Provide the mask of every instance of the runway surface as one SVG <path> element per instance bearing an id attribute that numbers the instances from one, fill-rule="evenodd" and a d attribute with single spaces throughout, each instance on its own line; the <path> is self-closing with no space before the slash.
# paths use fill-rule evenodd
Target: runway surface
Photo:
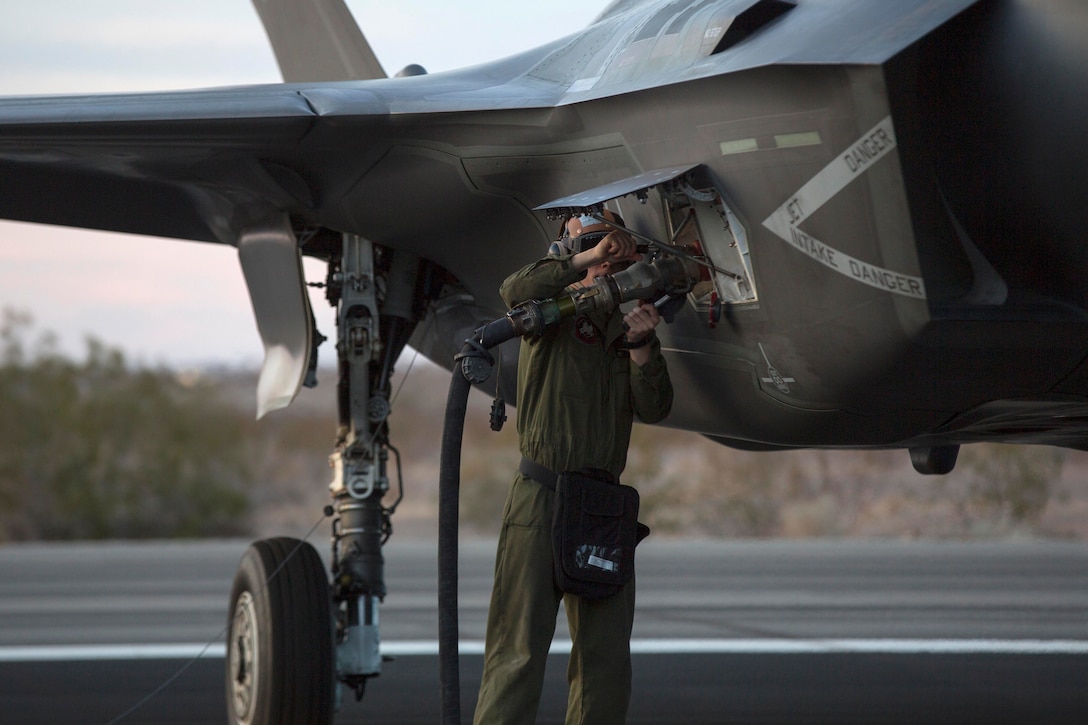
<path id="1" fill-rule="evenodd" d="M 976 544 L 884 542 L 757 542 L 654 541 L 640 545 L 631 723 L 941 722 L 1088 723 L 1088 544 L 1025 541 Z M 107 723 L 115 720 L 173 677 L 167 686 L 119 722 L 224 722 L 222 638 L 231 578 L 247 541 L 0 546 L 0 723 Z M 362 702 L 346 701 L 337 722 L 432 723 L 439 719 L 435 543 L 394 538 L 386 548 L 388 595 L 382 614 L 383 651 L 394 656 Z M 467 722 L 475 699 L 494 545 L 490 540 L 461 544 L 462 703 Z M 565 700 L 565 624 L 560 616 L 539 722 L 562 722 Z"/>

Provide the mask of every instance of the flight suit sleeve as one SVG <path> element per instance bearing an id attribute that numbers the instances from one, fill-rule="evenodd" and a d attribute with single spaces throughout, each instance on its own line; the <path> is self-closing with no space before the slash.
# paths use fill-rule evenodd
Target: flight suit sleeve
<path id="1" fill-rule="evenodd" d="M 547 299 L 559 295 L 565 288 L 586 276 L 584 271 L 574 271 L 572 267 L 571 256 L 555 258 L 546 258 L 533 263 L 510 275 L 502 284 L 499 291 L 502 298 L 509 308 L 530 300 Z"/>
<path id="2" fill-rule="evenodd" d="M 651 343 L 651 358 L 643 367 L 631 362 L 631 385 L 632 406 L 637 417 L 641 422 L 649 424 L 660 422 L 670 413 L 673 397 L 673 388 L 669 376 L 665 359 L 661 353 L 659 340 L 655 336 Z"/>

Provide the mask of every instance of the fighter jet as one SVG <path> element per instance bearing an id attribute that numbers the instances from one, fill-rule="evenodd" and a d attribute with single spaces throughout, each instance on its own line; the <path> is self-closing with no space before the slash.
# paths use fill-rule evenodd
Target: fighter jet
<path id="1" fill-rule="evenodd" d="M 1088 194 L 1088 152 L 1080 134 L 1088 113 L 1088 11 L 1079 0 L 615 0 L 584 30 L 501 61 L 433 75 L 413 66 L 389 79 L 341 0 L 254 0 L 288 83 L 205 91 L 0 99 L 0 218 L 226 244 L 237 247 L 266 354 L 258 391 L 261 415 L 289 404 L 314 369 L 320 347 L 299 264 L 303 255 L 328 263 L 327 294 L 338 313 L 339 427 L 333 451 L 334 558 L 331 585 L 313 548 L 280 538 L 256 543 L 242 562 L 232 597 L 227 686 L 232 721 L 330 720 L 340 683 L 359 693 L 381 666 L 376 610 L 385 594 L 379 545 L 388 529 L 390 375 L 400 352 L 409 344 L 447 368 L 475 330 L 507 313 L 496 292 L 506 274 L 543 254 L 570 215 L 614 210 L 655 259 L 682 258 L 685 272 L 657 291 L 670 320 L 659 333 L 677 393 L 667 424 L 743 449 L 903 448 L 921 474 L 951 471 L 960 445 L 982 440 L 1088 448 L 1088 245 L 1083 244 L 1082 206 Z M 517 346 L 505 343 L 491 386 L 513 403 Z"/>

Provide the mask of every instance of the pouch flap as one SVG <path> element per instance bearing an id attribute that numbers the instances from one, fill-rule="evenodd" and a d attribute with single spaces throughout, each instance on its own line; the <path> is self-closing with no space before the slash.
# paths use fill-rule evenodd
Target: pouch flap
<path id="1" fill-rule="evenodd" d="M 582 509 L 585 513 L 597 516 L 618 517 L 622 516 L 624 512 L 624 498 L 622 490 L 617 486 L 607 486 L 588 487 L 583 490 L 581 499 Z"/>

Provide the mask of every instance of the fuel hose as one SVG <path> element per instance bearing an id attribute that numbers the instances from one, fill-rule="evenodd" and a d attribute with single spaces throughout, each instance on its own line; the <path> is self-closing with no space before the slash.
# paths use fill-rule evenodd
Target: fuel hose
<path id="1" fill-rule="evenodd" d="M 492 361 L 487 350 L 518 335 L 518 330 L 505 316 L 477 330 L 474 337 L 466 342 L 451 376 L 444 420 L 440 459 L 438 533 L 438 597 L 439 659 L 443 725 L 461 725 L 459 664 L 458 579 L 458 532 L 461 453 L 468 397 L 473 382 L 481 382 L 487 377 L 472 371 L 482 366 L 489 367 Z"/>

